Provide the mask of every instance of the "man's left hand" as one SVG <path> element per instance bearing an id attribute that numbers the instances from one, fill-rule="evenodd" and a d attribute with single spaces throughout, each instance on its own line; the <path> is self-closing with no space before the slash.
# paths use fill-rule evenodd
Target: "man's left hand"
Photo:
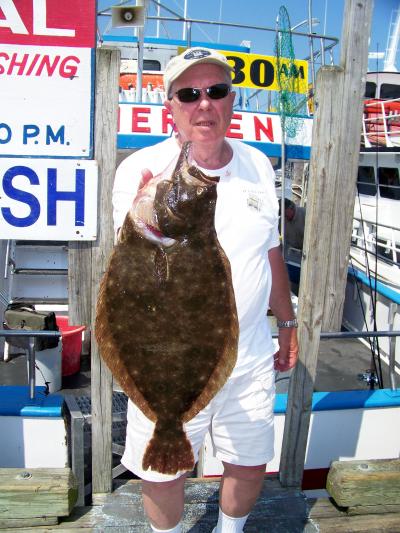
<path id="1" fill-rule="evenodd" d="M 279 342 L 279 350 L 274 355 L 274 366 L 275 370 L 283 372 L 292 368 L 296 365 L 298 358 L 298 350 L 299 350 L 297 338 L 297 328 L 280 328 L 278 340 Z"/>

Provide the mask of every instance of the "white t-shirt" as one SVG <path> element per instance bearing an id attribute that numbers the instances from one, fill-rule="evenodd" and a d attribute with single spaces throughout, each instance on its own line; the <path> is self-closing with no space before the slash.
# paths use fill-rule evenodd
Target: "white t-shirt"
<path id="1" fill-rule="evenodd" d="M 268 158 L 260 151 L 236 140 L 228 140 L 233 150 L 232 160 L 225 167 L 215 170 L 202 169 L 206 174 L 221 176 L 217 188 L 217 200 L 215 218 L 216 232 L 220 243 L 230 262 L 240 331 L 237 363 L 231 377 L 236 377 L 259 366 L 273 366 L 272 357 L 276 350 L 276 346 L 272 339 L 267 316 L 271 286 L 271 273 L 267 250 L 279 246 L 278 219 L 278 204 L 275 192 L 275 176 Z M 121 227 L 134 198 L 141 178 L 141 169 L 148 168 L 156 175 L 163 171 L 179 154 L 180 149 L 174 137 L 160 143 L 138 151 L 125 159 L 117 169 L 113 192 L 114 222 L 116 230 Z"/>

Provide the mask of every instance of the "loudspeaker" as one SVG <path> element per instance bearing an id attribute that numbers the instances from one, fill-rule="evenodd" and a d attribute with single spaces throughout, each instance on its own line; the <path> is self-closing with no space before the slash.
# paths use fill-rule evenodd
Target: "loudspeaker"
<path id="1" fill-rule="evenodd" d="M 131 6 L 127 7 L 115 6 L 112 9 L 112 27 L 144 27 L 145 11 L 144 6 Z"/>

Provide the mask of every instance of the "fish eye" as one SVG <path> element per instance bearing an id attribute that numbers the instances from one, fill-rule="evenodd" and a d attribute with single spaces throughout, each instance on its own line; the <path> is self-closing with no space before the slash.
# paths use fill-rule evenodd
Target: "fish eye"
<path id="1" fill-rule="evenodd" d="M 203 194 L 206 189 L 207 188 L 201 187 L 197 187 L 196 192 L 197 195 L 199 196 Z"/>

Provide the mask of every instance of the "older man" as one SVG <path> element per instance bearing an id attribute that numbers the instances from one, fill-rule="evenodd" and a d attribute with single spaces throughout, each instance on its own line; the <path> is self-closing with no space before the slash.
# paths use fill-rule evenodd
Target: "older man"
<path id="1" fill-rule="evenodd" d="M 165 70 L 164 82 L 167 99 L 164 104 L 174 119 L 176 135 L 154 146 L 138 151 L 123 161 L 117 172 L 113 196 L 115 228 L 119 229 L 142 181 L 147 181 L 159 173 L 178 157 L 182 143 L 188 140 L 192 142 L 192 159 L 206 174 L 219 176 L 215 222 L 218 239 L 230 263 L 240 330 L 237 363 L 228 381 L 204 409 L 184 426 L 196 459 L 205 436 L 209 429 L 217 458 L 223 462 L 224 472 L 221 481 L 219 519 L 214 531 L 218 533 L 241 532 L 262 487 L 266 464 L 273 456 L 273 435 L 274 369 L 284 371 L 295 366 L 298 352 L 296 322 L 291 303 L 288 280 L 279 245 L 278 222 L 278 207 L 274 187 L 274 172 L 268 159 L 259 151 L 241 142 L 228 140 L 225 136 L 230 123 L 235 95 L 231 87 L 231 68 L 224 56 L 211 49 L 193 48 L 172 59 Z M 153 531 L 181 532 L 180 522 L 183 511 L 185 471 L 172 476 L 142 469 L 142 458 L 155 426 L 133 403 L 129 402 L 126 446 L 122 463 L 143 480 L 143 503 Z M 278 351 L 272 339 L 266 315 L 269 306 L 277 318 L 280 326 Z"/>

